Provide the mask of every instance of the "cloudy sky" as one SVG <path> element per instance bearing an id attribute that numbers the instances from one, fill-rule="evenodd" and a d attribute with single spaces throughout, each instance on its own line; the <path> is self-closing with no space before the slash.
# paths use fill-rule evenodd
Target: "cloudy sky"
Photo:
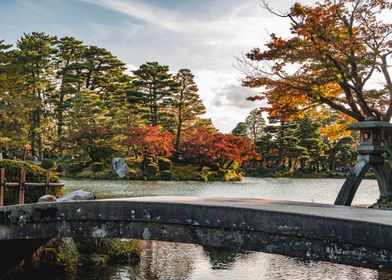
<path id="1" fill-rule="evenodd" d="M 169 66 L 173 73 L 182 68 L 189 68 L 196 76 L 200 94 L 207 108 L 206 117 L 210 117 L 215 125 L 223 132 L 230 132 L 237 122 L 244 120 L 250 110 L 258 106 L 255 102 L 247 101 L 246 97 L 253 95 L 258 92 L 240 86 L 242 74 L 234 67 L 236 59 L 255 46 L 261 46 L 266 42 L 269 33 L 274 32 L 283 36 L 288 35 L 288 21 L 274 16 L 261 8 L 260 0 L 83 0 L 0 0 L 0 8 L 2 12 L 0 19 L 0 38 L 14 44 L 23 33 L 38 31 L 59 36 L 73 36 L 87 44 L 91 44 L 106 48 L 121 59 L 132 69 L 147 61 L 156 61 Z M 294 0 L 273 0 L 270 5 L 281 11 L 287 10 Z"/>

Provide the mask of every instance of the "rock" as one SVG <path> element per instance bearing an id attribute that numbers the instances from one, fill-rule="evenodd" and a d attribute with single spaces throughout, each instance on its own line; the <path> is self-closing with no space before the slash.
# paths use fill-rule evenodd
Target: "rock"
<path id="1" fill-rule="evenodd" d="M 81 189 L 76 191 L 68 193 L 61 197 L 56 200 L 59 201 L 66 201 L 83 200 L 93 200 L 95 199 L 95 195 L 93 193 L 85 191 Z"/>
<path id="2" fill-rule="evenodd" d="M 118 158 L 118 157 L 112 159 L 112 174 L 117 178 L 124 178 L 128 175 L 129 169 L 127 164 L 123 158 Z"/>
<path id="3" fill-rule="evenodd" d="M 53 195 L 43 195 L 45 196 L 41 196 L 38 201 L 38 203 L 56 202 L 57 200 L 57 198 Z"/>
<path id="4" fill-rule="evenodd" d="M 93 254 L 89 256 L 87 260 L 90 265 L 96 266 L 100 266 L 107 265 L 110 261 L 110 257 L 107 255 L 97 254 Z"/>

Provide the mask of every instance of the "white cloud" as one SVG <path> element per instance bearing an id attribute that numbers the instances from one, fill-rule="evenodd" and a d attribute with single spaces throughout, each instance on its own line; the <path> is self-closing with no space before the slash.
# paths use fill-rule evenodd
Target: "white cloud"
<path id="1" fill-rule="evenodd" d="M 257 94 L 257 91 L 244 88 L 240 86 L 240 83 L 237 78 L 237 73 L 233 72 L 229 73 L 219 73 L 208 70 L 204 70 L 195 72 L 196 81 L 199 86 L 199 93 L 207 109 L 206 117 L 211 118 L 215 126 L 219 128 L 221 132 L 230 132 L 238 122 L 243 121 L 252 109 L 261 106 L 261 102 L 252 102 L 246 100 L 247 94 L 250 94 L 248 96 Z M 237 96 L 238 92 L 242 94 L 241 96 Z"/>
<path id="2" fill-rule="evenodd" d="M 92 26 L 96 30 L 94 41 L 104 42 L 104 46 L 113 52 L 128 64 L 139 65 L 147 61 L 156 61 L 169 66 L 174 73 L 181 68 L 190 68 L 195 74 L 200 94 L 207 108 L 207 116 L 212 118 L 213 123 L 222 131 L 229 132 L 237 122 L 244 120 L 250 110 L 261 104 L 245 101 L 247 96 L 254 95 L 254 91 L 247 89 L 241 89 L 239 80 L 241 73 L 233 67 L 235 57 L 239 57 L 253 47 L 264 45 L 269 33 L 275 32 L 284 36 L 289 34 L 289 25 L 288 20 L 271 15 L 260 7 L 260 0 L 234 1 L 225 2 L 227 5 L 220 9 L 221 2 L 201 1 L 200 5 L 210 5 L 208 15 L 190 11 L 184 14 L 177 10 L 162 8 L 136 0 L 83 0 L 92 4 L 99 5 L 129 16 L 130 22 L 124 21 L 122 26 L 98 25 Z M 287 8 L 295 1 L 275 0 L 273 6 L 279 9 Z M 141 22 L 135 23 L 135 18 Z M 213 13 L 214 9 L 219 12 Z"/>

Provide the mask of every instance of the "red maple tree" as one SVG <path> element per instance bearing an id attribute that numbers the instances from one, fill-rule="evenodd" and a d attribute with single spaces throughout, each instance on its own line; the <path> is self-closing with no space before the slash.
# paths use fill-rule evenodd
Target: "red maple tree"
<path id="1" fill-rule="evenodd" d="M 158 156 L 171 156 L 174 149 L 173 141 L 174 139 L 174 135 L 166 130 L 163 130 L 157 126 L 143 126 L 141 127 L 132 127 L 128 128 L 126 134 L 127 136 L 125 142 L 126 146 L 132 150 L 135 156 L 149 153 Z"/>

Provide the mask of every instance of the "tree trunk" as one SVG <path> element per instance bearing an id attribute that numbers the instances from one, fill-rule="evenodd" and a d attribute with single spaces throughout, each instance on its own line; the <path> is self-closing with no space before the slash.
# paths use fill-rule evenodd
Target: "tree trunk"
<path id="1" fill-rule="evenodd" d="M 36 125 L 36 114 L 35 110 L 32 114 L 31 134 L 30 136 L 31 146 L 31 154 L 32 157 L 33 159 L 36 153 L 35 150 L 35 139 L 36 135 L 35 131 Z"/>
<path id="2" fill-rule="evenodd" d="M 63 133 L 63 109 L 64 97 L 64 93 L 61 89 L 60 94 L 58 109 L 58 123 L 57 132 L 59 140 L 59 149 L 60 155 L 62 155 L 63 149 L 63 141 L 62 137 Z"/>
<path id="3" fill-rule="evenodd" d="M 40 161 L 43 159 L 43 149 L 42 136 L 42 132 L 40 131 L 39 130 L 37 142 L 38 150 L 38 157 Z M 39 109 L 37 112 L 37 126 L 40 130 L 41 126 L 41 113 Z"/>
<path id="4" fill-rule="evenodd" d="M 180 141 L 181 137 L 182 127 L 182 120 L 180 119 L 178 124 L 176 137 L 175 148 L 175 152 L 174 156 L 177 160 L 179 157 Z"/>

